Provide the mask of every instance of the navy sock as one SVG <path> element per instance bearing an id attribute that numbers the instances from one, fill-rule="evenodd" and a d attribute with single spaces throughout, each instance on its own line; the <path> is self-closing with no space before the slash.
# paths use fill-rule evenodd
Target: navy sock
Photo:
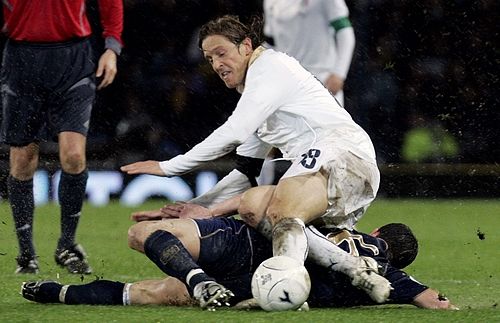
<path id="1" fill-rule="evenodd" d="M 90 283 L 82 285 L 70 285 L 67 290 L 65 295 L 64 302 L 66 304 L 74 305 L 78 304 L 99 305 L 123 305 L 123 291 L 125 284 L 121 282 L 102 280 L 97 280 Z"/>
<path id="2" fill-rule="evenodd" d="M 75 244 L 75 236 L 78 223 L 80 218 L 82 206 L 85 195 L 85 191 L 88 175 L 88 171 L 86 170 L 81 173 L 74 175 L 62 171 L 58 190 L 59 201 L 61 208 L 61 236 L 58 242 L 57 248 L 60 250 L 66 249 Z"/>
<path id="3" fill-rule="evenodd" d="M 60 284 L 55 282 L 44 282 L 39 288 L 39 290 L 36 297 L 36 301 L 42 303 L 59 303 L 59 294 L 61 289 L 63 285 Z"/>
<path id="4" fill-rule="evenodd" d="M 144 245 L 145 254 L 165 273 L 180 280 L 186 284 L 191 295 L 194 288 L 197 284 L 203 281 L 215 281 L 203 271 L 200 268 L 178 238 L 169 232 L 161 230 L 156 231 L 147 238 Z M 187 277 L 193 270 L 196 270 L 194 275 L 189 280 L 189 282 L 186 281 Z"/>
<path id="5" fill-rule="evenodd" d="M 19 254 L 20 258 L 30 259 L 35 256 L 35 250 L 34 250 L 32 229 L 33 225 L 34 198 L 33 193 L 33 180 L 22 181 L 10 176 L 7 178 L 7 185 L 9 193 L 9 199 L 13 216 L 17 236 L 19 244 Z"/>

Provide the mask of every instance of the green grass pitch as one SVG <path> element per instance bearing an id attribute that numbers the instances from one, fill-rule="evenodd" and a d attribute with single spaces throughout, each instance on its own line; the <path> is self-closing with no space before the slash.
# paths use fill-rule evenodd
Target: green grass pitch
<path id="1" fill-rule="evenodd" d="M 87 250 L 95 274 L 83 277 L 70 275 L 55 265 L 53 258 L 54 249 L 59 233 L 59 210 L 54 204 L 37 208 L 34 227 L 35 241 L 41 268 L 41 274 L 24 276 L 14 275 L 17 246 L 9 206 L 5 201 L 0 203 L 0 322 L 251 322 L 324 322 L 328 321 L 383 322 L 500 322 L 500 312 L 498 304 L 500 300 L 500 200 L 387 200 L 379 199 L 371 207 L 358 226 L 361 230 L 366 231 L 389 222 L 404 222 L 412 227 L 420 242 L 420 255 L 406 271 L 418 280 L 433 287 L 448 296 L 462 310 L 458 311 L 442 311 L 422 310 L 409 306 L 380 306 L 344 309 L 313 309 L 308 312 L 292 312 L 270 313 L 259 311 L 237 311 L 226 309 L 214 312 L 206 312 L 194 307 L 181 308 L 154 306 L 77 306 L 36 304 L 25 300 L 19 294 L 19 287 L 24 280 L 56 279 L 64 283 L 91 282 L 95 277 L 129 282 L 149 278 L 162 278 L 162 273 L 143 256 L 128 249 L 126 238 L 130 212 L 135 210 L 156 208 L 162 205 L 162 201 L 152 201 L 142 207 L 133 209 L 114 204 L 101 208 L 85 205 L 77 239 Z"/>

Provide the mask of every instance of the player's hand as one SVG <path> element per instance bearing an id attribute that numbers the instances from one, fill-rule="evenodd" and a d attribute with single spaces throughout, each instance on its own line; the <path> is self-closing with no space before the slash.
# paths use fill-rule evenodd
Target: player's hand
<path id="1" fill-rule="evenodd" d="M 177 203 L 165 205 L 161 210 L 165 216 L 166 215 L 172 218 L 180 218 L 201 219 L 212 218 L 211 212 L 209 209 L 199 205 L 191 203 L 179 202 L 175 202 Z"/>
<path id="2" fill-rule="evenodd" d="M 158 161 L 147 160 L 149 161 L 145 161 L 137 162 L 120 167 L 121 171 L 122 171 L 128 174 L 148 174 L 160 176 L 165 176 L 159 165 Z"/>
<path id="3" fill-rule="evenodd" d="M 458 306 L 453 305 L 448 298 L 440 294 L 435 290 L 429 288 L 415 297 L 413 301 L 413 304 L 418 307 L 429 309 L 436 309 L 455 310 L 459 310 Z"/>
<path id="4" fill-rule="evenodd" d="M 160 220 L 165 217 L 164 216 L 163 212 L 159 209 L 157 210 L 139 211 L 131 213 L 131 220 L 138 222 L 145 221 L 149 221 Z"/>
<path id="5" fill-rule="evenodd" d="M 325 87 L 332 93 L 335 95 L 335 94 L 343 89 L 344 84 L 344 80 L 340 77 L 338 75 L 332 74 L 328 77 L 328 78 L 325 83 Z"/>
<path id="6" fill-rule="evenodd" d="M 102 80 L 97 88 L 99 90 L 109 85 L 113 82 L 115 77 L 117 73 L 117 56 L 115 52 L 108 48 L 101 56 L 98 63 L 98 67 L 96 73 L 96 77 L 101 78 L 102 76 Z"/>

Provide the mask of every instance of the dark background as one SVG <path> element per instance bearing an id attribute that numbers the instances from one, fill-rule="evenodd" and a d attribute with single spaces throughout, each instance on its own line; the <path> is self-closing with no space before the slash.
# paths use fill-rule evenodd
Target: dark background
<path id="1" fill-rule="evenodd" d="M 427 160 L 433 162 L 492 163 L 500 161 L 500 149 L 497 142 L 500 137 L 500 120 L 498 92 L 499 80 L 498 14 L 498 4 L 494 1 L 353 1 L 347 1 L 357 41 L 354 58 L 346 83 L 346 108 L 373 138 L 380 163 L 402 162 L 400 153 L 404 133 L 417 124 L 439 122 L 458 142 L 459 152 L 456 156 L 445 159 Z M 120 61 L 118 78 L 110 88 L 101 92 L 93 117 L 91 137 L 126 141 L 126 147 L 154 158 L 176 154 L 186 150 L 209 134 L 215 127 L 225 120 L 238 98 L 235 91 L 226 89 L 222 83 L 201 60 L 196 44 L 196 28 L 213 17 L 227 13 L 238 14 L 244 19 L 261 12 L 261 1 L 179 1 L 149 0 L 145 1 L 125 1 L 125 26 L 123 35 L 126 46 Z"/>
<path id="2" fill-rule="evenodd" d="M 483 175 L 489 176 L 493 186 L 498 184 L 500 121 L 498 90 L 499 86 L 499 54 L 498 2 L 494 0 L 470 1 L 425 0 L 421 1 L 347 0 L 356 37 L 356 48 L 350 71 L 345 84 L 345 106 L 352 116 L 370 135 L 374 143 L 383 175 L 400 179 L 387 184 L 386 191 L 404 191 L 401 185 L 426 182 L 420 177 L 442 175 L 440 171 L 418 168 L 404 172 L 393 172 L 408 162 L 401 155 L 405 135 L 415 127 L 438 127 L 457 141 L 458 151 L 451 155 L 435 154 L 422 157 L 420 163 L 472 164 L 493 165 L 493 171 L 483 170 Z M 226 87 L 203 61 L 197 46 L 197 28 L 210 19 L 222 14 L 237 14 L 244 20 L 261 13 L 262 1 L 197 0 L 125 0 L 124 40 L 125 47 L 119 59 L 118 74 L 113 84 L 99 93 L 92 117 L 88 148 L 89 164 L 116 168 L 123 163 L 145 159 L 166 159 L 185 151 L 200 141 L 227 118 L 238 100 L 238 94 Z M 95 30 L 96 52 L 100 53 L 101 40 L 98 19 L 97 0 L 88 0 L 88 12 Z M 57 160 L 54 147 L 45 146 L 47 164 Z M 459 167 L 449 181 L 456 184 L 456 176 L 470 176 L 470 171 Z M 0 160 L 8 161 L 8 149 L 4 145 L 0 149 Z M 427 186 L 424 191 L 433 191 Z"/>

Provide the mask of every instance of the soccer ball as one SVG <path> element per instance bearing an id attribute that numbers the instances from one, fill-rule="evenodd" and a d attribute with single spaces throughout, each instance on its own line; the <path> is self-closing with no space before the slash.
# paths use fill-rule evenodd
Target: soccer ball
<path id="1" fill-rule="evenodd" d="M 310 277 L 305 267 L 295 259 L 285 256 L 275 256 L 262 262 L 253 275 L 251 286 L 253 296 L 257 301 L 261 308 L 267 311 L 281 311 L 298 309 L 308 298 L 311 286 Z"/>

